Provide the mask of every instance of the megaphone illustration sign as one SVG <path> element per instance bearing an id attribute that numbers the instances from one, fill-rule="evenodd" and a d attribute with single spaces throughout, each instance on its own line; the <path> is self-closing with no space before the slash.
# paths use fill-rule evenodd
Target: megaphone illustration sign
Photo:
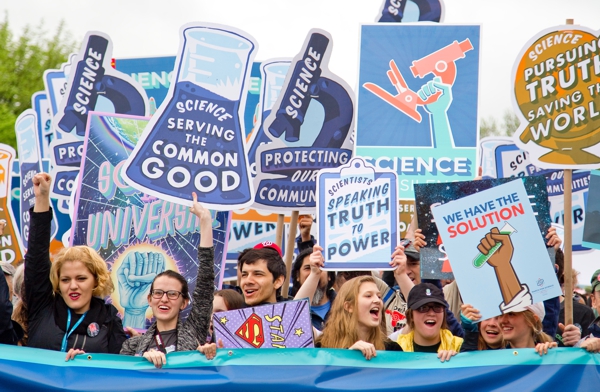
<path id="1" fill-rule="evenodd" d="M 598 88 L 600 48 L 599 33 L 586 27 L 558 26 L 540 32 L 523 47 L 513 67 L 513 79 L 514 85 L 513 106 L 522 124 L 515 133 L 515 144 L 529 153 L 533 163 L 541 168 L 591 169 L 600 167 L 600 92 Z"/>
<path id="2" fill-rule="evenodd" d="M 316 182 L 317 174 L 320 169 L 337 167 L 347 163 L 351 159 L 353 152 L 353 142 L 352 138 L 354 106 L 353 93 L 347 83 L 326 68 L 331 54 L 331 36 L 323 30 L 313 29 L 308 34 L 301 51 L 293 60 L 276 103 L 265 123 L 264 127 L 272 142 L 258 147 L 256 158 L 257 175 L 255 179 L 256 189 L 255 208 L 276 211 L 289 211 L 290 208 L 313 213 L 316 207 Z"/>
<path id="3" fill-rule="evenodd" d="M 50 146 L 54 168 L 53 173 L 54 181 L 52 192 L 54 196 L 68 199 L 73 191 L 75 178 L 81 165 L 83 149 L 83 144 L 88 116 L 91 111 L 100 111 L 112 113 L 144 116 L 148 114 L 148 100 L 144 89 L 129 76 L 112 68 L 111 64 L 112 56 L 112 43 L 109 36 L 100 32 L 88 32 L 85 37 L 81 48 L 74 62 L 74 69 L 70 70 L 67 91 L 59 106 L 58 111 L 54 118 L 55 130 L 58 134 Z"/>
<path id="4" fill-rule="evenodd" d="M 120 173 L 130 185 L 143 192 L 175 203 L 192 205 L 191 192 L 198 193 L 198 200 L 218 210 L 229 210 L 248 207 L 252 202 L 253 193 L 249 175 L 242 121 L 250 70 L 257 45 L 254 39 L 246 33 L 228 26 L 193 23 L 181 27 L 181 40 L 173 78 L 167 97 L 146 127 L 138 143 Z"/>

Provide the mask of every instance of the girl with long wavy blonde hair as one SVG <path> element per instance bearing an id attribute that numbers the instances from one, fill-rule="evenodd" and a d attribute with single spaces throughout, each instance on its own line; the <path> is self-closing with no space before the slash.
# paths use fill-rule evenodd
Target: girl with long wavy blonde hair
<path id="1" fill-rule="evenodd" d="M 317 347 L 352 349 L 361 351 L 367 360 L 375 356 L 377 350 L 399 351 L 400 348 L 397 343 L 390 341 L 384 334 L 381 326 L 383 318 L 383 304 L 380 297 L 380 293 L 372 276 L 359 276 L 344 283 L 336 297 L 331 309 L 329 318 L 321 336 L 317 342 Z"/>

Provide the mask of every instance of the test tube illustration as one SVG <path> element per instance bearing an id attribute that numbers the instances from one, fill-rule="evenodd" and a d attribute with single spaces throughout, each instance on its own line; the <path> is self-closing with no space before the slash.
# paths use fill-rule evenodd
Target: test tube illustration
<path id="1" fill-rule="evenodd" d="M 497 250 L 502 244 L 498 242 L 491 248 L 487 255 L 480 253 L 473 259 L 473 264 L 475 268 L 481 268 Z M 506 221 L 504 225 L 500 230 L 499 234 L 503 234 L 511 236 L 518 231 L 507 222 Z"/>

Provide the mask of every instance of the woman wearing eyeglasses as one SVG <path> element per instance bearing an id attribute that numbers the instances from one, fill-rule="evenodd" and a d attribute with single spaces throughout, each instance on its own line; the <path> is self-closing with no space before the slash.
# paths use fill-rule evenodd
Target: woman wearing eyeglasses
<path id="1" fill-rule="evenodd" d="M 187 319 L 183 322 L 179 317 L 180 311 L 186 308 L 190 301 L 187 282 L 183 276 L 176 272 L 168 270 L 157 275 L 152 283 L 148 297 L 148 302 L 153 312 L 155 321 L 143 335 L 130 338 L 123 343 L 120 354 L 142 356 L 159 368 L 166 364 L 166 354 L 175 351 L 189 351 L 196 350 L 199 345 L 205 343 L 208 334 L 212 310 L 214 273 L 214 255 L 211 214 L 197 202 L 197 196 L 193 192 L 193 205 L 190 210 L 200 218 L 200 227 L 201 237 L 198 252 L 198 274 L 193 295 L 192 308 Z"/>
<path id="2" fill-rule="evenodd" d="M 459 352 L 463 339 L 455 336 L 447 329 L 446 316 L 446 304 L 442 290 L 432 284 L 426 283 L 420 283 L 412 288 L 408 296 L 406 313 L 407 325 L 410 329 L 409 333 L 399 335 L 397 342 L 405 352 L 424 352 L 437 353 L 439 359 L 443 362 L 448 360 Z"/>

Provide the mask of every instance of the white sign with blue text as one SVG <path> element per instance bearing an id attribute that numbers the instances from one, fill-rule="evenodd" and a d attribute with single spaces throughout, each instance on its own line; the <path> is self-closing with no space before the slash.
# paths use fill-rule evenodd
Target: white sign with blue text
<path id="1" fill-rule="evenodd" d="M 324 248 L 325 270 L 359 270 L 390 269 L 390 257 L 398 242 L 397 175 L 391 171 L 378 171 L 361 158 L 354 158 L 347 164 L 338 168 L 320 170 L 317 179 L 317 221 L 319 225 L 319 244 Z"/>

